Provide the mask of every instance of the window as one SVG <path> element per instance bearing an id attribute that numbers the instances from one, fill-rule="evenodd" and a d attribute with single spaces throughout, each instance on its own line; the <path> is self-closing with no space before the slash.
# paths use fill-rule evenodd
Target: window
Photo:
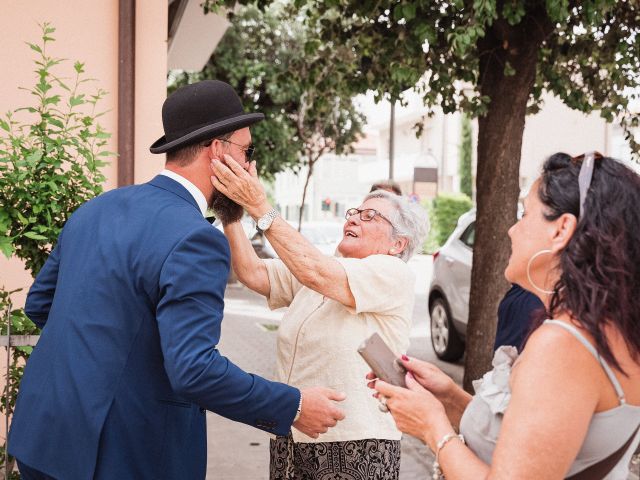
<path id="1" fill-rule="evenodd" d="M 467 246 L 472 249 L 473 249 L 474 242 L 475 236 L 475 221 L 468 226 L 460 237 L 460 241 L 461 241 Z"/>

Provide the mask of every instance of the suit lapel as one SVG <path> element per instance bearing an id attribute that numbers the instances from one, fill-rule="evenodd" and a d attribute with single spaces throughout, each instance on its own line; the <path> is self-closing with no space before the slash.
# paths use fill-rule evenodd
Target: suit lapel
<path id="1" fill-rule="evenodd" d="M 149 184 L 155 187 L 163 189 L 175 194 L 191 204 L 200 212 L 200 209 L 196 201 L 188 190 L 179 183 L 172 179 L 164 175 L 158 175 L 150 181 Z"/>

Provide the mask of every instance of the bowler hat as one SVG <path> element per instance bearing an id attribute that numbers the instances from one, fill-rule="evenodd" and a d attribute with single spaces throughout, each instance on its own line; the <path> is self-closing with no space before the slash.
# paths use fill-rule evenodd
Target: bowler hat
<path id="1" fill-rule="evenodd" d="M 245 113 L 238 95 L 230 85 L 224 82 L 216 80 L 206 80 L 179 88 L 165 100 L 162 110 L 162 118 L 165 135 L 152 144 L 150 148 L 151 154 L 163 153 L 205 140 L 213 138 L 251 125 L 264 119 L 264 115 L 260 113 Z"/>

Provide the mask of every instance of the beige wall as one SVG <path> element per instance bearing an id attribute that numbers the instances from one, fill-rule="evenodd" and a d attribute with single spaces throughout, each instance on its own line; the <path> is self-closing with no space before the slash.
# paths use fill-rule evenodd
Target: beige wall
<path id="1" fill-rule="evenodd" d="M 0 83 L 0 113 L 31 103 L 30 94 L 19 90 L 17 86 L 30 86 L 36 83 L 32 60 L 37 56 L 24 42 L 38 43 L 41 35 L 39 23 L 50 22 L 57 30 L 53 35 L 56 41 L 50 44 L 50 55 L 70 59 L 55 69 L 60 75 L 72 77 L 73 62 L 77 60 L 84 62 L 87 75 L 98 80 L 94 84 L 110 93 L 101 106 L 104 110 L 112 110 L 102 118 L 101 123 L 106 130 L 114 134 L 108 149 L 116 151 L 117 104 L 118 24 L 118 0 L 98 0 L 89 2 L 81 0 L 66 0 L 62 2 L 53 2 L 46 0 L 2 0 L 0 20 L 4 48 L 0 49 L 0 61 L 3 77 Z M 115 187 L 116 165 L 114 161 L 106 168 L 107 188 Z"/>
<path id="2" fill-rule="evenodd" d="M 166 95 L 167 57 L 167 2 L 155 0 L 137 0 L 136 9 L 136 108 L 135 183 L 142 183 L 151 179 L 164 167 L 165 155 L 152 155 L 149 151 L 150 145 L 163 134 L 161 115 L 161 108 Z"/>
<path id="3" fill-rule="evenodd" d="M 0 22 L 3 44 L 0 54 L 3 78 L 0 84 L 0 113 L 26 105 L 31 101 L 28 92 L 18 90 L 18 86 L 32 86 L 35 82 L 33 60 L 36 54 L 24 42 L 38 43 L 41 33 L 38 23 L 49 22 L 57 29 L 54 36 L 57 40 L 50 45 L 50 55 L 70 59 L 56 70 L 62 75 L 71 76 L 73 61 L 78 60 L 84 62 L 87 75 L 97 79 L 96 85 L 109 92 L 102 104 L 102 109 L 109 112 L 99 120 L 103 127 L 113 134 L 108 146 L 109 151 L 117 150 L 118 55 L 118 0 L 66 0 L 62 3 L 45 0 L 2 0 Z M 165 157 L 150 154 L 148 148 L 162 133 L 161 106 L 166 96 L 166 69 L 167 1 L 138 0 L 136 8 L 136 63 L 135 182 L 146 182 L 162 169 Z M 8 289 L 28 288 L 33 281 L 20 262 L 7 260 L 0 253 L 0 285 Z M 115 188 L 117 184 L 117 161 L 114 157 L 104 171 L 106 175 L 105 189 Z M 15 305 L 23 305 L 26 290 L 14 296 Z"/>

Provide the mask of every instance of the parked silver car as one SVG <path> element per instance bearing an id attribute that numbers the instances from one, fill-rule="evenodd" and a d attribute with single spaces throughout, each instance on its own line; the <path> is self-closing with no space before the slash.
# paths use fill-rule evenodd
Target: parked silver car
<path id="1" fill-rule="evenodd" d="M 433 276 L 429 290 L 428 303 L 430 315 L 431 343 L 438 358 L 448 361 L 455 361 L 462 357 L 464 350 L 464 342 L 466 334 L 471 278 L 471 273 L 475 228 L 476 213 L 474 209 L 462 215 L 458 220 L 457 226 L 441 249 L 433 255 Z"/>

